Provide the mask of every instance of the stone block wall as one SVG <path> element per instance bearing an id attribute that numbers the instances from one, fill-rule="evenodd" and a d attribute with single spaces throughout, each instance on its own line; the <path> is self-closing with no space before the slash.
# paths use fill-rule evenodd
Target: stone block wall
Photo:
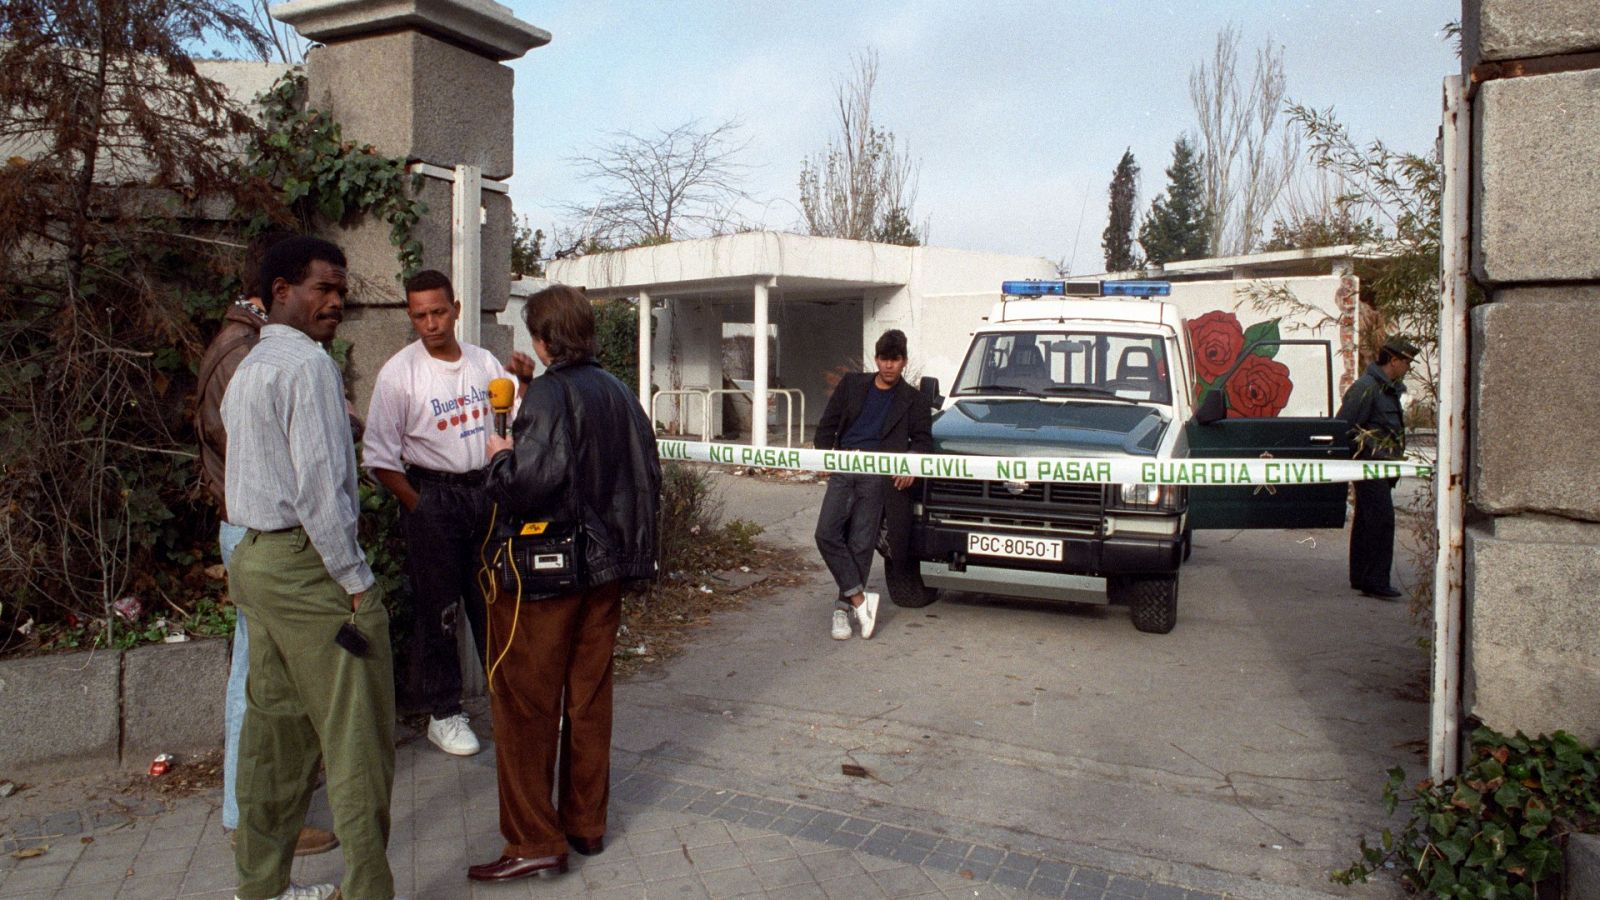
<path id="1" fill-rule="evenodd" d="M 306 66 L 310 102 L 338 118 L 347 139 L 371 143 L 384 154 L 449 169 L 461 164 L 481 166 L 484 180 L 503 180 L 512 174 L 513 128 L 512 69 L 465 47 L 413 29 L 351 35 L 310 51 Z M 371 218 L 354 223 L 332 236 L 346 251 L 353 279 L 352 304 L 338 335 L 354 344 L 348 376 L 351 395 L 358 412 L 365 412 L 373 379 L 381 365 L 413 336 L 388 225 Z M 497 324 L 497 314 L 509 301 L 513 210 L 506 194 L 483 191 L 484 220 L 481 234 L 482 344 L 503 359 L 511 351 L 511 335 Z M 426 176 L 417 196 L 428 210 L 412 232 L 422 249 L 422 265 L 458 278 L 452 267 L 452 183 Z"/>
<path id="2" fill-rule="evenodd" d="M 163 752 L 183 756 L 220 748 L 226 689 L 231 660 L 229 640 L 212 639 L 143 646 L 126 651 L 123 657 L 122 694 L 122 757 L 128 764 L 137 765 Z"/>
<path id="3" fill-rule="evenodd" d="M 512 90 L 513 72 L 504 65 L 426 34 L 408 30 L 384 34 L 374 34 L 317 48 L 306 56 L 311 103 L 333 113 L 347 136 L 372 143 L 381 153 L 446 167 L 462 164 L 483 166 L 484 178 L 503 180 L 512 174 L 513 120 Z"/>
<path id="4" fill-rule="evenodd" d="M 1535 733 L 1566 729 L 1591 742 L 1600 741 L 1600 503 L 1600 225 L 1600 67 L 1592 53 L 1600 50 L 1600 22 L 1592 0 L 1465 0 L 1463 62 L 1478 82 L 1473 100 L 1472 169 L 1472 272 L 1488 300 L 1471 313 L 1469 443 L 1469 526 L 1466 537 L 1467 652 L 1464 682 L 1466 710 L 1497 730 Z"/>
<path id="5" fill-rule="evenodd" d="M 63 654 L 7 661 L 0 665 L 0 736 L 0 770 L 8 776 L 69 760 L 86 771 L 115 767 L 119 764 L 121 687 L 121 653 L 100 651 Z"/>
<path id="6" fill-rule="evenodd" d="M 1514 60 L 1585 51 L 1600 45 L 1600 19 L 1591 0 L 1467 0 L 1463 5 L 1463 60 L 1468 70 L 1483 62 Z"/>
<path id="7" fill-rule="evenodd" d="M 1473 107 L 1477 164 L 1474 182 L 1474 274 L 1482 281 L 1508 284 L 1554 280 L 1590 282 L 1600 279 L 1600 215 L 1596 215 L 1600 184 L 1600 69 L 1499 79 L 1482 83 Z"/>
<path id="8" fill-rule="evenodd" d="M 1545 515 L 1527 514 L 1492 518 L 1468 530 L 1466 538 L 1468 708 L 1496 730 L 1547 734 L 1559 729 L 1574 732 L 1592 743 L 1600 738 L 1600 628 L 1595 627 L 1596 587 L 1600 585 L 1600 525 Z"/>
<path id="9" fill-rule="evenodd" d="M 181 759 L 222 748 L 224 697 L 230 662 L 229 641 L 220 639 L 203 639 L 179 643 L 146 645 L 127 651 L 96 650 L 0 661 L 0 774 L 5 776 L 66 775 L 146 768 L 156 753 L 175 753 Z"/>

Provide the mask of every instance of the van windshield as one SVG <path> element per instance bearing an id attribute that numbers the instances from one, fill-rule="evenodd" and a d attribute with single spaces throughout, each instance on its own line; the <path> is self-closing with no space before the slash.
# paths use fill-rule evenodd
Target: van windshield
<path id="1" fill-rule="evenodd" d="M 1160 336 L 1056 330 L 1041 330 L 1034 332 L 979 333 L 971 347 L 954 388 L 953 396 L 983 394 L 1098 399 L 1167 404 L 1171 402 L 1170 369 Z"/>

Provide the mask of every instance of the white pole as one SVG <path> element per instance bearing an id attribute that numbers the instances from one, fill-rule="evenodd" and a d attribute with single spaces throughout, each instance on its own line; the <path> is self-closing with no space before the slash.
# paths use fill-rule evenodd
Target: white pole
<path id="1" fill-rule="evenodd" d="M 452 284 L 456 300 L 462 305 L 456 326 L 456 335 L 459 342 L 481 344 L 482 304 L 481 299 L 482 265 L 481 247 L 482 203 L 481 198 L 482 186 L 481 167 L 458 164 L 454 171 L 452 199 Z"/>
<path id="2" fill-rule="evenodd" d="M 752 404 L 752 446 L 758 448 L 767 447 L 768 367 L 768 297 L 769 281 L 763 280 L 755 283 L 753 290 L 753 364 L 754 368 L 753 377 L 754 386 Z"/>
<path id="3" fill-rule="evenodd" d="M 1437 783 L 1458 773 L 1461 744 L 1461 666 L 1463 647 L 1464 540 L 1463 527 L 1465 498 L 1464 455 L 1466 444 L 1465 408 L 1467 395 L 1466 349 L 1468 334 L 1467 296 L 1470 249 L 1468 193 L 1470 189 L 1470 110 L 1461 76 L 1449 76 L 1444 83 L 1441 159 L 1443 168 L 1441 207 L 1441 298 L 1439 328 L 1438 448 L 1435 471 L 1436 531 L 1439 543 L 1434 576 L 1433 672 L 1429 761 L 1431 778 Z"/>
<path id="4" fill-rule="evenodd" d="M 652 299 L 647 291 L 641 290 L 638 293 L 638 394 L 641 405 L 648 415 L 653 415 L 651 391 L 652 375 Z"/>

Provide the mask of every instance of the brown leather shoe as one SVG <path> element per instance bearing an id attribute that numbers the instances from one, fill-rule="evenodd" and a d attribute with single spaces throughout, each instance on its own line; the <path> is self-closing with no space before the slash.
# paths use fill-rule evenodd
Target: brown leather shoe
<path id="1" fill-rule="evenodd" d="M 554 856 L 533 858 L 524 858 L 504 856 L 494 862 L 469 867 L 468 876 L 471 881 L 507 881 L 531 876 L 548 877 L 564 874 L 568 871 L 568 854 L 559 854 Z"/>
<path id="2" fill-rule="evenodd" d="M 304 856 L 315 855 L 327 852 L 339 846 L 339 842 L 336 836 L 330 831 L 312 826 L 304 826 L 299 833 L 294 850 L 294 856 Z"/>
<path id="3" fill-rule="evenodd" d="M 568 834 L 565 838 L 574 851 L 584 856 L 595 856 L 604 851 L 604 841 L 603 836 L 592 838 L 585 838 Z"/>

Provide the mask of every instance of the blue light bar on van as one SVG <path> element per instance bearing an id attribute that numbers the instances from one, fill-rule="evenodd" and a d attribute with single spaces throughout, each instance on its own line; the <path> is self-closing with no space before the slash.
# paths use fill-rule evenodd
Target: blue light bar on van
<path id="1" fill-rule="evenodd" d="M 1102 296 L 1155 297 L 1164 297 L 1170 295 L 1170 283 L 1164 281 L 1121 280 L 1101 282 Z"/>
<path id="2" fill-rule="evenodd" d="M 1066 292 L 1066 281 L 1023 280 L 1021 281 L 1003 281 L 1002 286 L 1002 294 L 1009 296 L 1064 296 Z"/>
<path id="3" fill-rule="evenodd" d="M 1002 295 L 1020 297 L 1071 296 L 1086 297 L 1162 297 L 1170 295 L 1170 283 L 1161 281 L 1126 280 L 1073 282 L 1053 280 L 1022 280 L 1002 282 Z"/>

